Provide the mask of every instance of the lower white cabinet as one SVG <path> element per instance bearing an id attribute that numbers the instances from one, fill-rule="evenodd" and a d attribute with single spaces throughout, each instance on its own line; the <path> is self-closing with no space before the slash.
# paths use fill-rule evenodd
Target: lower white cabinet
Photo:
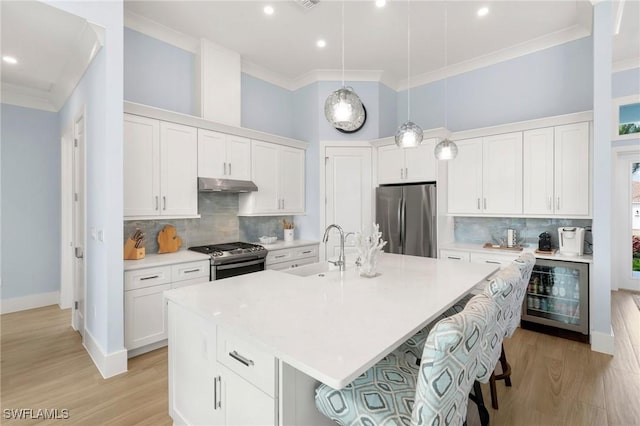
<path id="1" fill-rule="evenodd" d="M 308 264 L 319 262 L 319 243 L 313 243 L 310 245 L 305 245 L 289 248 L 270 250 L 265 260 L 266 269 L 279 270 L 285 270 Z"/>
<path id="2" fill-rule="evenodd" d="M 468 252 L 453 250 L 446 250 L 442 249 L 444 250 L 440 250 L 440 258 L 443 259 L 453 260 L 466 262 L 470 262 L 470 255 Z"/>
<path id="3" fill-rule="evenodd" d="M 276 359 L 272 356 L 224 331 L 213 323 L 173 303 L 169 303 L 169 411 L 175 424 L 204 425 L 276 425 L 278 409 L 277 388 L 278 373 Z"/>
<path id="4" fill-rule="evenodd" d="M 124 313 L 125 347 L 129 352 L 129 356 L 134 356 L 157 348 L 159 343 L 167 338 L 167 308 L 163 296 L 163 291 L 209 281 L 210 267 L 209 261 L 196 261 L 170 265 L 125 271 Z M 143 347 L 156 344 L 147 349 Z"/>

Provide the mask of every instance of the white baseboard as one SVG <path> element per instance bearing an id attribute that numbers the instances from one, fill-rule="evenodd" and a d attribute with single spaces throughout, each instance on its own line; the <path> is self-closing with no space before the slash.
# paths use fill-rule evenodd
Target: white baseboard
<path id="1" fill-rule="evenodd" d="M 602 333 L 601 332 L 591 331 L 591 347 L 592 351 L 600 352 L 605 354 L 614 355 L 615 349 L 615 342 L 613 330 L 611 328 L 610 334 Z"/>
<path id="2" fill-rule="evenodd" d="M 59 301 L 59 294 L 58 290 L 53 292 L 43 293 L 21 297 L 6 299 L 2 299 L 1 304 L 1 309 L 0 313 L 4 314 L 53 305 L 57 305 Z"/>
<path id="3" fill-rule="evenodd" d="M 106 354 L 89 331 L 85 327 L 83 345 L 89 354 L 97 368 L 105 379 L 127 372 L 127 351 L 124 349 L 112 353 Z"/>

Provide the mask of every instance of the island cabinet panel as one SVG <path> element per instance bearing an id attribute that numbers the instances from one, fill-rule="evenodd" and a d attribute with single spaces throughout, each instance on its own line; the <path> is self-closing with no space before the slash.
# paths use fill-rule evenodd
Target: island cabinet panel
<path id="1" fill-rule="evenodd" d="M 124 118 L 123 148 L 124 212 L 125 219 L 164 217 L 197 217 L 197 130 L 192 127 L 126 114 Z"/>
<path id="2" fill-rule="evenodd" d="M 389 145 L 378 147 L 378 171 L 377 175 L 379 184 L 406 183 L 433 181 L 437 180 L 437 162 L 434 155 L 434 149 L 437 141 L 434 137 L 423 141 L 420 146 L 413 148 L 400 148 L 395 145 Z"/>
<path id="3" fill-rule="evenodd" d="M 172 303 L 169 303 L 169 407 L 169 411 L 175 424 L 202 425 L 209 425 L 216 426 L 225 424 L 225 414 L 222 406 L 218 407 L 217 403 L 223 391 L 220 380 L 221 372 L 216 361 L 216 329 L 214 325 L 208 323 L 202 318 Z"/>
<path id="4" fill-rule="evenodd" d="M 278 424 L 278 374 L 277 359 L 268 353 L 201 317 L 172 302 L 169 302 L 169 410 L 175 424 L 204 425 L 256 425 L 265 426 Z"/>

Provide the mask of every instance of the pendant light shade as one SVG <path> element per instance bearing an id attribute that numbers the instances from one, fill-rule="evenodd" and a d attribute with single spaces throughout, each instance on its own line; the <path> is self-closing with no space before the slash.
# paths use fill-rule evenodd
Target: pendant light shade
<path id="1" fill-rule="evenodd" d="M 362 124 L 365 114 L 362 102 L 358 96 L 351 87 L 344 87 L 331 93 L 326 100 L 324 109 L 326 120 L 335 128 L 347 131 L 353 131 L 359 128 Z"/>
<path id="2" fill-rule="evenodd" d="M 410 12 L 410 4 L 409 0 L 407 2 L 407 71 L 408 75 L 407 82 L 407 121 L 400 126 L 395 135 L 395 142 L 398 147 L 403 148 L 407 148 L 416 147 L 422 143 L 423 139 L 423 131 L 421 127 L 411 121 L 410 120 L 410 107 L 411 103 L 410 92 L 411 83 L 410 76 Z"/>
<path id="3" fill-rule="evenodd" d="M 439 160 L 452 160 L 458 155 L 458 148 L 456 144 L 447 138 L 446 137 L 439 143 L 438 143 L 434 149 L 435 158 Z M 445 29 L 444 33 L 445 43 L 444 42 L 445 69 L 446 71 L 448 60 L 448 45 L 447 41 L 448 29 L 448 9 L 445 1 Z M 448 128 L 448 117 L 447 88 L 448 78 L 445 76 L 444 88 L 445 86 L 444 95 L 445 128 Z"/>
<path id="4" fill-rule="evenodd" d="M 398 147 L 405 148 L 417 147 L 423 140 L 423 131 L 421 127 L 410 121 L 407 121 L 400 126 L 397 131 L 395 135 L 395 142 Z"/>
<path id="5" fill-rule="evenodd" d="M 441 142 L 437 144 L 434 150 L 434 154 L 437 160 L 451 160 L 456 157 L 458 152 L 458 148 L 456 144 L 445 137 Z"/>

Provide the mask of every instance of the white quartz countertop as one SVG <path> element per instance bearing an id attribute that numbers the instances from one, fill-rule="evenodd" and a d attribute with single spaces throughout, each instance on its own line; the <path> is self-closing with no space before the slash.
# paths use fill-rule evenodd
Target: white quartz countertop
<path id="1" fill-rule="evenodd" d="M 243 338 L 249 339 L 285 362 L 308 375 L 337 389 L 344 387 L 447 308 L 498 269 L 496 265 L 466 263 L 462 264 L 436 259 L 384 253 L 380 256 L 378 269 L 381 275 L 374 278 L 361 278 L 354 265 L 349 265 L 346 272 L 336 270 L 306 277 L 301 277 L 278 271 L 269 270 L 164 292 L 167 299 L 192 311 Z"/>
<path id="2" fill-rule="evenodd" d="M 304 240 L 295 240 L 290 242 L 286 242 L 283 240 L 278 240 L 272 244 L 265 244 L 258 242 L 255 244 L 260 244 L 266 249 L 270 251 L 284 249 L 299 247 L 313 245 L 318 245 L 320 241 Z"/>
<path id="3" fill-rule="evenodd" d="M 185 263 L 194 261 L 211 260 L 208 255 L 188 250 L 181 250 L 173 253 L 155 254 L 147 254 L 143 259 L 133 260 L 124 260 L 124 271 L 128 271 L 132 270 L 176 264 Z"/>
<path id="4" fill-rule="evenodd" d="M 484 248 L 482 244 L 460 243 L 448 243 L 440 245 L 440 249 L 455 250 L 461 250 L 469 252 L 474 252 L 486 254 L 494 253 L 493 254 L 511 255 L 518 257 L 520 254 L 529 252 L 533 254 L 536 258 L 585 263 L 593 263 L 593 255 L 572 256 L 561 254 L 557 250 L 555 254 L 544 254 L 536 253 L 536 247 L 524 247 L 522 251 L 504 250 L 500 249 Z"/>

